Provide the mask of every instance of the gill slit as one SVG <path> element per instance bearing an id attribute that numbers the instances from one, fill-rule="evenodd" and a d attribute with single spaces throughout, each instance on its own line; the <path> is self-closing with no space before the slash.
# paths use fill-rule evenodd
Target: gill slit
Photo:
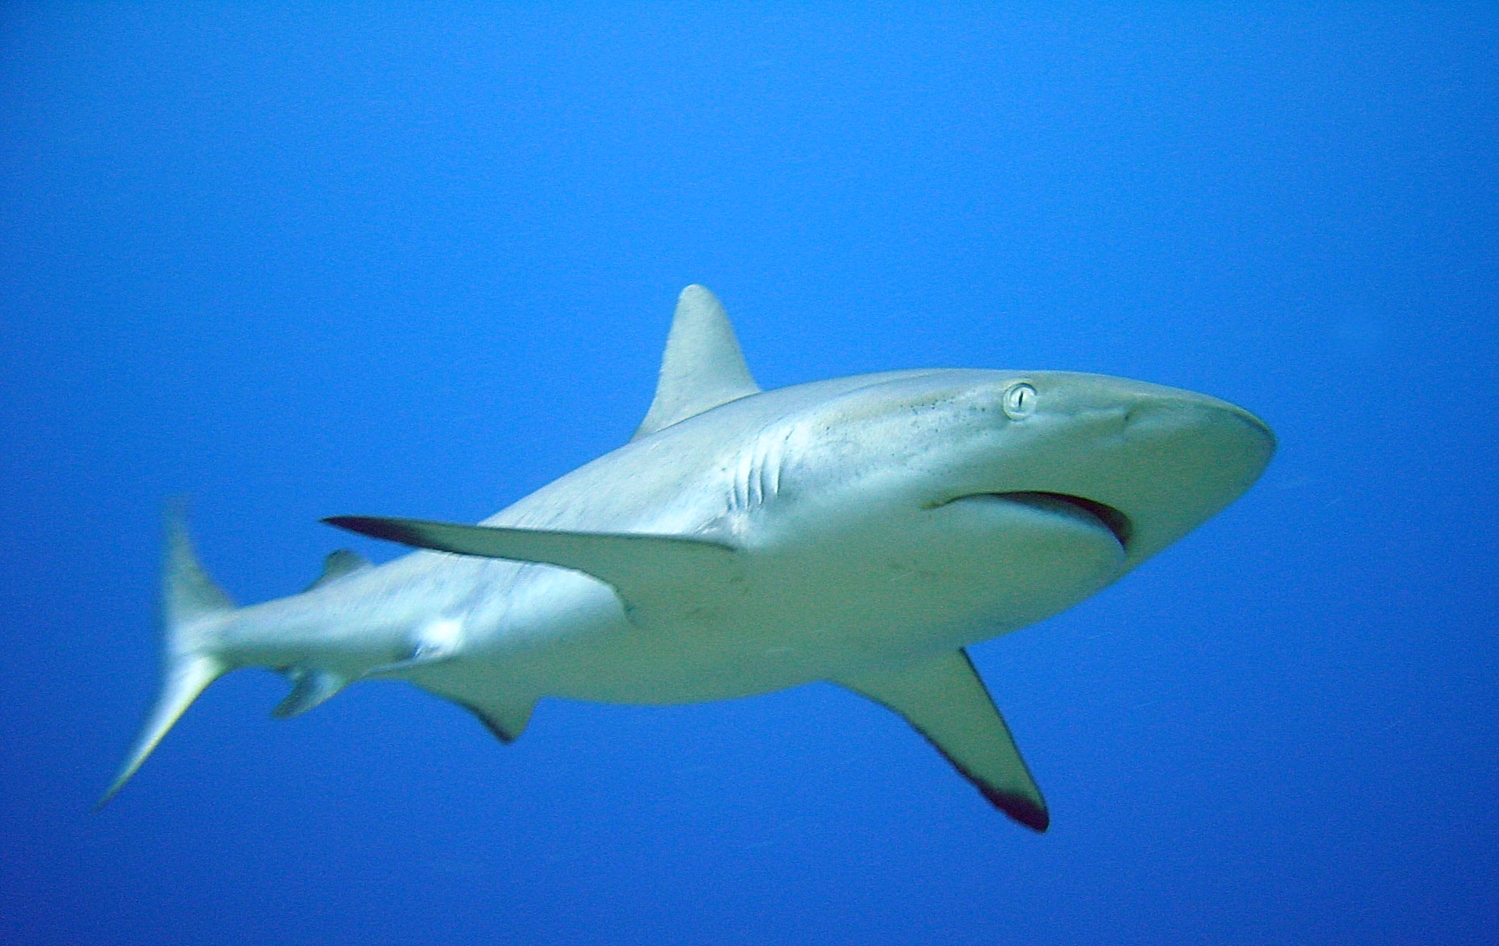
<path id="1" fill-rule="evenodd" d="M 758 437 L 737 459 L 731 484 L 730 509 L 737 512 L 747 512 L 764 505 L 778 495 L 781 487 L 781 475 L 789 434 Z"/>

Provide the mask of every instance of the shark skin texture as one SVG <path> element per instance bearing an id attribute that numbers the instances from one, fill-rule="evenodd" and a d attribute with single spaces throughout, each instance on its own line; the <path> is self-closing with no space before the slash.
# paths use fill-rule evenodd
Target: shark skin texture
<path id="1" fill-rule="evenodd" d="M 377 568 L 349 550 L 331 554 L 319 579 L 299 594 L 239 609 L 207 576 L 195 558 L 181 509 L 169 509 L 163 577 L 163 679 L 157 702 L 102 805 L 118 792 L 202 690 L 230 670 L 256 666 L 285 674 L 293 689 L 273 713 L 282 718 L 310 710 L 360 679 L 401 679 L 466 707 L 505 743 L 518 737 L 542 697 L 630 704 L 676 704 L 751 696 L 817 681 L 830 681 L 893 710 L 935 746 L 990 804 L 1038 833 L 1051 823 L 1045 801 L 965 647 L 1044 620 L 1108 586 L 1228 505 L 1257 481 L 1276 449 L 1270 428 L 1243 409 L 1208 396 L 1124 379 L 1076 373 L 937 369 L 884 372 L 763 391 L 754 383 L 722 304 L 703 286 L 690 286 L 680 294 L 652 405 L 632 440 L 476 525 L 376 516 L 330 517 L 329 524 L 419 549 Z"/>

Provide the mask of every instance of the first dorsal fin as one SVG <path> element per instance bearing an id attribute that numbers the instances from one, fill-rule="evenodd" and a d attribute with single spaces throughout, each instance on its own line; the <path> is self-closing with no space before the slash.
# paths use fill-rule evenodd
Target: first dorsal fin
<path id="1" fill-rule="evenodd" d="M 723 404 L 761 391 L 749 371 L 731 324 L 721 303 L 707 288 L 694 284 L 685 288 L 679 297 L 662 362 L 655 397 L 645 418 L 632 439 L 638 439 Z"/>

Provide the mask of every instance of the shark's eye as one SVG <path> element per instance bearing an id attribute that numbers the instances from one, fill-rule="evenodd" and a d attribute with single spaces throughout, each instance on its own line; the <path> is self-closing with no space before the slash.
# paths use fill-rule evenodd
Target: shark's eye
<path id="1" fill-rule="evenodd" d="M 1003 409 L 1007 416 L 1014 420 L 1019 420 L 1031 415 L 1035 409 L 1037 397 L 1037 392 L 1032 385 L 1022 382 L 1013 385 L 1006 390 L 1003 397 Z"/>

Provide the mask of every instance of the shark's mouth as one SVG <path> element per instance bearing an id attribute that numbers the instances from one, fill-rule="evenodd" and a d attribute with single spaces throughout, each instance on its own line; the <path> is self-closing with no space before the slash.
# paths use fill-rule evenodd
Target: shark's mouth
<path id="1" fill-rule="evenodd" d="M 986 493 L 960 497 L 959 500 L 976 498 L 995 499 L 1019 504 L 1048 513 L 1065 515 L 1087 519 L 1112 534 L 1126 553 L 1130 548 L 1133 526 L 1130 520 L 1123 512 L 1112 506 L 1080 496 L 1046 491 L 1017 491 L 1016 492 Z"/>

